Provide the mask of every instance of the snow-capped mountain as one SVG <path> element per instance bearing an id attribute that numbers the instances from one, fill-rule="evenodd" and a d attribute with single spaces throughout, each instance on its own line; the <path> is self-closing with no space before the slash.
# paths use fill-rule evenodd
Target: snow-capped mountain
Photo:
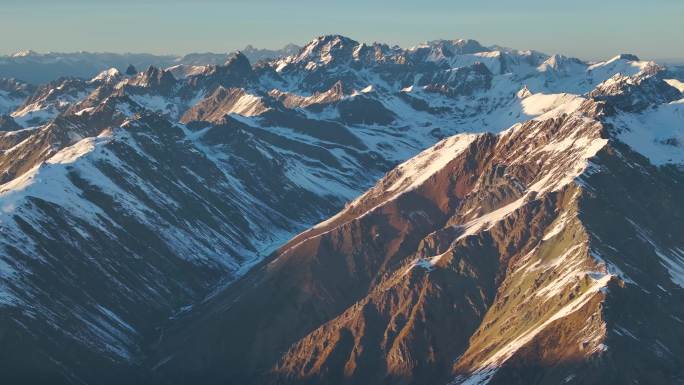
<path id="1" fill-rule="evenodd" d="M 193 53 L 180 56 L 167 55 L 96 53 L 85 52 L 71 53 L 40 53 L 30 50 L 23 50 L 7 56 L 0 56 L 0 77 L 9 78 L 16 78 L 37 85 L 54 81 L 63 77 L 69 77 L 92 78 L 101 72 L 110 68 L 115 68 L 122 72 L 130 65 L 139 68 L 145 68 L 152 66 L 163 68 L 171 67 L 178 69 L 192 68 L 197 66 L 218 65 L 225 63 L 231 53 Z M 272 50 L 256 48 L 250 45 L 244 48 L 241 52 L 253 62 L 277 58 L 292 55 L 301 48 L 293 44 L 289 44 L 281 49 Z"/>
<path id="2" fill-rule="evenodd" d="M 15 79 L 0 79 L 0 114 L 4 115 L 14 110 L 24 102 L 34 91 L 34 87 L 28 84 L 18 81 Z"/>
<path id="3" fill-rule="evenodd" d="M 164 382 L 335 383 L 338 375 L 360 383 L 402 381 L 408 383 L 496 383 L 511 370 L 525 380 L 525 366 L 575 359 L 556 374 L 570 378 L 591 357 L 609 355 L 618 368 L 627 358 L 612 355 L 611 346 L 639 347 L 628 338 L 645 319 L 625 303 L 635 298 L 650 304 L 679 339 L 673 304 L 681 303 L 681 205 L 678 200 L 684 162 L 681 82 L 665 67 L 624 54 L 597 64 L 539 52 L 484 47 L 472 40 L 434 41 L 407 50 L 378 43 L 369 45 L 336 35 L 316 38 L 291 55 L 253 63 L 241 52 L 220 59 L 197 56 L 183 64 L 106 70 L 88 79 L 62 78 L 34 89 L 14 81 L 2 82 L 7 109 L 0 134 L 0 327 L 3 345 L 17 347 L 0 354 L 6 379 L 75 383 L 130 382 L 162 378 Z M 663 379 L 677 377 L 678 347 L 659 334 L 646 335 L 652 345 L 663 344 Z M 539 358 L 538 338 L 558 338 L 565 348 Z M 601 206 L 610 207 L 619 234 L 606 225 Z M 600 312 L 609 301 L 624 301 L 617 313 Z M 635 233 L 632 243 L 621 243 L 620 235 Z M 648 199 L 648 186 L 657 186 L 657 198 Z M 630 316 L 630 325 L 613 321 L 615 317 Z M 296 235 L 338 211 L 332 218 Z"/>
<path id="4" fill-rule="evenodd" d="M 682 158 L 666 158 L 652 146 L 665 142 L 681 155 L 678 139 L 682 134 L 681 93 L 677 99 L 652 105 L 647 115 L 622 109 L 624 103 L 580 96 L 547 105 L 546 113 L 497 133 L 463 134 L 449 137 L 392 170 L 375 185 L 333 217 L 296 236 L 242 280 L 167 326 L 155 362 L 156 374 L 173 383 L 278 383 L 554 384 L 635 383 L 670 384 L 682 381 L 682 318 L 684 251 L 682 192 Z"/>
<path id="5" fill-rule="evenodd" d="M 300 51 L 301 47 L 291 43 L 286 45 L 280 49 L 263 49 L 257 48 L 251 45 L 248 45 L 243 49 L 241 51 L 250 61 L 255 63 L 259 61 L 267 60 L 271 60 L 283 57 L 294 55 Z"/>

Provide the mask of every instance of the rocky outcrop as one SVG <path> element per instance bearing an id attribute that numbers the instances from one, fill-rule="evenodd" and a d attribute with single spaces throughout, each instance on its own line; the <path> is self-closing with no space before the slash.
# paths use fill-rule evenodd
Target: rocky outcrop
<path id="1" fill-rule="evenodd" d="M 221 122 L 226 115 L 235 114 L 246 116 L 256 116 L 261 114 L 269 109 L 268 102 L 259 96 L 249 94 L 243 89 L 234 88 L 230 89 L 219 87 L 208 97 L 198 103 L 184 114 L 180 120 L 183 124 L 192 121 L 203 121 L 215 123 Z"/>
<path id="2" fill-rule="evenodd" d="M 618 320 L 644 316 L 635 309 L 619 305 L 641 289 L 632 273 L 652 268 L 662 273 L 649 276 L 681 301 L 682 291 L 670 280 L 656 251 L 637 268 L 622 258 L 631 251 L 595 224 L 601 217 L 598 202 L 612 199 L 604 178 L 618 178 L 610 188 L 628 188 L 631 178 L 621 172 L 645 165 L 611 137 L 603 123 L 604 105 L 588 100 L 576 112 L 515 126 L 497 135 L 462 135 L 447 139 L 398 167 L 337 215 L 292 239 L 265 263 L 227 291 L 206 302 L 198 312 L 168 329 L 160 351 L 180 352 L 159 362 L 158 372 L 167 379 L 189 381 L 296 384 L 429 383 L 593 383 L 601 378 L 652 380 L 664 384 L 679 377 L 676 355 L 668 353 L 667 369 L 646 368 L 639 360 L 612 348 L 639 338 L 623 330 Z M 675 197 L 682 175 L 652 168 L 640 178 L 655 178 L 666 184 L 667 195 Z M 662 243 L 641 236 L 643 244 L 676 251 L 680 241 Z M 678 346 L 659 340 L 665 353 L 677 350 Z M 651 322 L 675 323 L 664 313 Z M 635 365 L 642 368 L 625 374 L 621 368 Z M 669 239 L 683 239 L 674 226 Z M 642 356 L 647 360 L 657 359 L 657 350 Z M 666 216 L 674 224 L 680 208 Z M 588 368 L 602 373 L 600 377 L 587 374 Z M 269 317 L 259 316 L 259 309 L 268 309 Z M 664 306 L 669 300 L 651 298 Z M 641 224 L 631 224 L 639 232 Z"/>
<path id="3" fill-rule="evenodd" d="M 679 90 L 665 82 L 657 73 L 646 73 L 630 76 L 616 75 L 597 86 L 589 95 L 595 99 L 608 101 L 610 105 L 623 110 L 633 112 L 639 112 L 651 106 L 670 102 L 682 98 L 682 94 Z"/>
<path id="4" fill-rule="evenodd" d="M 7 115 L 0 115 L 0 131 L 15 131 L 21 129 L 22 127 L 17 124 L 11 116 Z"/>
<path id="5" fill-rule="evenodd" d="M 153 90 L 161 94 L 168 94 L 172 92 L 177 82 L 173 75 L 168 71 L 151 66 L 144 72 L 140 72 L 138 76 L 129 83 L 130 85 Z"/>

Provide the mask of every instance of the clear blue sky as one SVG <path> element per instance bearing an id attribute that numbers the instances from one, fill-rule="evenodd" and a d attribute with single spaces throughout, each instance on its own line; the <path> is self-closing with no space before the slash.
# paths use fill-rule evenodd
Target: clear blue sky
<path id="1" fill-rule="evenodd" d="M 468 0 L 395 0 L 391 1 L 357 0 L 334 1 L 284 0 L 0 0 L 0 53 L 6 54 L 22 49 L 41 51 L 89 51 L 177 53 L 213 51 L 226 52 L 252 44 L 258 47 L 275 48 L 290 42 L 301 44 L 320 34 L 339 33 L 364 42 L 379 41 L 406 46 L 438 38 L 473 38 L 486 45 L 495 44 L 522 49 L 535 49 L 549 53 L 559 52 L 587 59 L 605 58 L 619 52 L 630 52 L 646 58 L 684 59 L 684 0 Z"/>

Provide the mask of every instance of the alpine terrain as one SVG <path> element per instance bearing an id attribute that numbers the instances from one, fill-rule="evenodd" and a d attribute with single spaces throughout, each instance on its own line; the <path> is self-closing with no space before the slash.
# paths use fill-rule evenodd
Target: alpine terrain
<path id="1" fill-rule="evenodd" d="M 473 40 L 437 40 L 407 49 L 379 43 L 364 44 L 340 35 L 329 35 L 275 52 L 248 47 L 247 53 L 187 55 L 183 58 L 94 54 L 59 54 L 59 60 L 32 61 L 61 74 L 74 57 L 113 67 L 91 77 L 3 78 L 0 88 L 0 381 L 14 384 L 110 384 L 133 383 L 184 384 L 444 384 L 684 384 L 684 80 L 680 72 L 626 53 L 592 64 L 565 56 L 484 46 Z M 5 62 L 42 57 L 30 52 Z"/>

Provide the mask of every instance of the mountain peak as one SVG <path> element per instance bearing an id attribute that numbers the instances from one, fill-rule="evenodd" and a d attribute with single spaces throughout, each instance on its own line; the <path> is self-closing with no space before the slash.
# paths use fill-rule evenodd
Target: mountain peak
<path id="1" fill-rule="evenodd" d="M 416 47 L 416 49 L 423 48 L 428 48 L 445 57 L 450 57 L 461 54 L 470 54 L 482 52 L 489 52 L 491 50 L 481 45 L 478 41 L 470 39 L 456 39 L 452 40 L 441 39 L 437 40 L 429 41 Z"/>
<path id="2" fill-rule="evenodd" d="M 617 74 L 605 81 L 599 84 L 589 95 L 595 99 L 606 101 L 613 107 L 632 112 L 638 112 L 655 105 L 667 103 L 680 99 L 682 95 L 678 89 L 672 86 L 658 76 L 656 72 L 644 72 L 636 75 L 628 76 Z"/>
<path id="3" fill-rule="evenodd" d="M 136 84 L 143 87 L 148 87 L 164 89 L 168 89 L 172 87 L 176 84 L 176 80 L 172 73 L 154 66 L 149 66 L 145 72 L 139 74 L 137 79 Z"/>
<path id="4" fill-rule="evenodd" d="M 252 45 L 247 45 L 241 52 L 249 59 L 251 63 L 256 63 L 261 61 L 265 61 L 288 57 L 296 54 L 300 51 L 301 47 L 291 43 L 290 43 L 279 49 L 263 49 L 255 47 Z"/>
<path id="5" fill-rule="evenodd" d="M 35 51 L 28 49 L 25 50 L 21 50 L 16 52 L 11 55 L 11 57 L 15 58 L 19 58 L 23 57 L 34 56 L 38 54 Z"/>
<path id="6" fill-rule="evenodd" d="M 533 95 L 532 93 L 527 86 L 528 85 L 524 85 L 522 89 L 519 90 L 516 94 L 516 95 L 519 99 L 523 99 Z"/>
<path id="7" fill-rule="evenodd" d="M 253 78 L 254 72 L 250 62 L 246 55 L 239 50 L 230 54 L 228 58 L 223 65 L 211 65 L 203 67 L 198 67 L 198 72 L 191 76 L 190 82 L 195 85 L 200 84 L 213 90 L 218 85 L 225 87 L 240 87 L 244 86 L 246 82 Z"/>
<path id="8" fill-rule="evenodd" d="M 315 45 L 327 44 L 331 43 L 334 45 L 345 43 L 348 43 L 354 45 L 360 44 L 358 42 L 348 37 L 338 34 L 330 34 L 326 35 L 321 35 L 315 38 L 304 47 L 314 44 Z"/>
<path id="9" fill-rule="evenodd" d="M 129 64 L 126 70 L 126 75 L 131 76 L 136 75 L 138 72 L 136 68 L 133 64 Z"/>
<path id="10" fill-rule="evenodd" d="M 617 60 L 636 61 L 640 61 L 639 57 L 633 54 L 626 53 L 622 53 L 614 57 L 613 60 Z"/>
<path id="11" fill-rule="evenodd" d="M 242 72 L 247 72 L 251 71 L 251 63 L 247 57 L 242 51 L 238 50 L 231 54 L 230 56 L 224 64 L 226 66 L 230 67 L 235 70 Z"/>
<path id="12" fill-rule="evenodd" d="M 489 49 L 481 45 L 478 41 L 471 39 L 458 39 L 454 40 L 447 40 L 442 42 L 449 44 L 452 48 L 457 50 L 457 53 L 462 54 L 472 53 L 485 52 L 490 51 Z"/>
<path id="13" fill-rule="evenodd" d="M 119 70 L 113 67 L 111 68 L 106 70 L 102 72 L 92 79 L 89 81 L 92 83 L 96 82 L 100 82 L 109 83 L 120 78 L 121 74 Z"/>
<path id="14" fill-rule="evenodd" d="M 559 54 L 554 54 L 544 61 L 538 68 L 542 72 L 550 70 L 557 71 L 569 70 L 576 69 L 582 70 L 587 65 L 578 59 Z"/>
<path id="15" fill-rule="evenodd" d="M 360 44 L 358 42 L 342 35 L 324 35 L 318 37 L 307 44 L 303 47 L 295 59 L 296 62 L 307 62 L 311 61 L 324 64 L 328 64 L 335 60 L 344 59 L 351 59 L 354 48 Z"/>

